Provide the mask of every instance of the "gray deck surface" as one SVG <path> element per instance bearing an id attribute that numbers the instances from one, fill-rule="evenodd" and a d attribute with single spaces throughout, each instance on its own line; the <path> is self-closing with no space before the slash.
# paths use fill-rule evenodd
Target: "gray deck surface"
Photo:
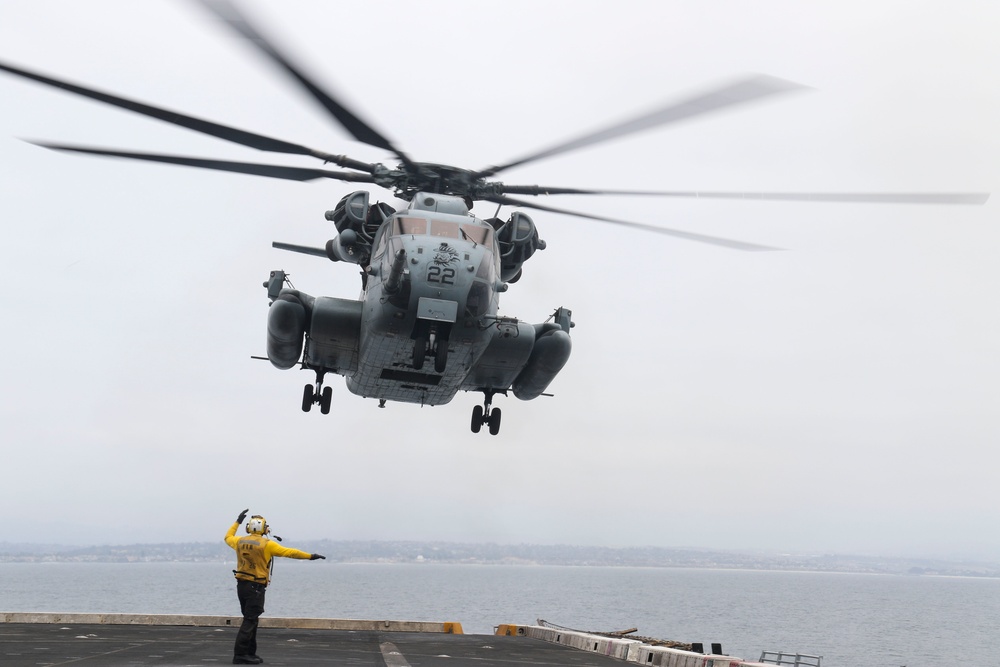
<path id="1" fill-rule="evenodd" d="M 258 633 L 258 653 L 268 666 L 340 665 L 382 667 L 425 667 L 430 666 L 473 667 L 508 667 L 518 665 L 555 667 L 587 665 L 597 667 L 623 666 L 623 661 L 525 637 L 484 635 L 261 628 Z M 231 664 L 236 628 L 142 625 L 10 623 L 0 625 L 0 666 L 5 667 L 39 667 L 60 665 L 117 667 Z"/>

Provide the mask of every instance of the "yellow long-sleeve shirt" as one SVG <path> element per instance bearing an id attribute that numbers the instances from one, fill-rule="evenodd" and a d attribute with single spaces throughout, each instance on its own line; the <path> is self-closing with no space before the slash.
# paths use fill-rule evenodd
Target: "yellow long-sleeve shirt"
<path id="1" fill-rule="evenodd" d="M 271 561 L 273 557 L 285 557 L 301 559 L 310 559 L 312 554 L 296 549 L 282 546 L 264 536 L 249 534 L 237 538 L 236 533 L 239 527 L 239 522 L 235 522 L 228 531 L 225 537 L 225 542 L 237 552 L 237 568 L 234 572 L 236 578 L 265 584 L 269 584 Z"/>

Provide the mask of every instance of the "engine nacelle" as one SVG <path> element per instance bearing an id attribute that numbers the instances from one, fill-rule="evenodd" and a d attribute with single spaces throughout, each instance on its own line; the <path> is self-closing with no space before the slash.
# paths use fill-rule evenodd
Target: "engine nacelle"
<path id="1" fill-rule="evenodd" d="M 353 230 L 357 235 L 357 241 L 370 246 L 380 226 L 395 210 L 390 206 L 381 202 L 369 206 L 369 193 L 363 190 L 354 192 L 342 198 L 335 208 L 326 212 L 325 217 L 334 223 L 338 231 L 342 234 L 348 230 Z"/>
<path id="2" fill-rule="evenodd" d="M 325 217 L 334 223 L 339 233 L 339 237 L 328 242 L 326 248 L 327 256 L 334 261 L 344 261 L 361 264 L 366 264 L 369 260 L 374 237 L 381 225 L 396 210 L 387 204 L 380 202 L 369 206 L 369 193 L 365 191 L 356 191 L 342 198 L 335 209 L 326 211 Z"/>
<path id="3" fill-rule="evenodd" d="M 365 191 L 356 191 L 340 199 L 335 209 L 327 211 L 325 215 L 326 219 L 334 223 L 339 233 L 351 229 L 361 234 L 363 231 L 369 208 L 369 193 Z M 371 236 L 366 240 L 371 241 Z"/>
<path id="4" fill-rule="evenodd" d="M 500 251 L 501 269 L 501 279 L 505 282 L 516 282 L 520 277 L 522 264 L 533 255 L 535 251 L 544 249 L 546 245 L 544 241 L 539 238 L 536 226 L 529 216 L 520 212 L 514 212 L 509 220 L 505 223 L 495 218 L 487 221 L 496 229 L 497 244 Z"/>

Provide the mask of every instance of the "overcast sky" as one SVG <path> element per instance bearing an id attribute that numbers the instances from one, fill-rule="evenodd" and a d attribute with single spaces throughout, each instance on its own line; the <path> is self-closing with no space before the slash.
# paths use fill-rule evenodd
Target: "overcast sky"
<path id="1" fill-rule="evenodd" d="M 264 352 L 267 272 L 282 267 L 303 292 L 351 298 L 360 291 L 356 267 L 273 250 L 271 240 L 321 246 L 335 231 L 322 215 L 355 187 L 335 182 L 305 184 L 45 151 L 21 138 L 266 162 L 283 160 L 0 73 L 0 262 L 4 274 L 0 419 L 4 541 L 82 544 L 217 540 L 244 506 L 264 514 L 289 543 L 305 539 L 396 539 L 676 546 L 1000 559 L 1000 305 L 1000 200 L 1000 7 L 994 2 L 516 2 L 342 3 L 290 0 L 239 3 L 270 37 L 415 159 L 479 169 L 754 72 L 785 78 L 813 89 L 530 164 L 503 174 L 505 182 L 583 187 L 760 191 L 993 192 L 983 207 L 561 198 L 544 203 L 783 248 L 783 252 L 741 252 L 539 212 L 531 213 L 548 245 L 501 300 L 501 313 L 539 322 L 561 305 L 574 311 L 573 355 L 546 399 L 496 398 L 505 415 L 500 436 L 469 432 L 469 417 L 481 394 L 460 394 L 449 406 L 426 408 L 356 398 L 335 376 L 332 414 L 300 412 L 301 389 L 313 374 L 249 359 Z M 0 1 L 0 60 L 231 125 L 365 160 L 392 163 L 392 156 L 352 140 L 271 64 L 192 2 Z"/>

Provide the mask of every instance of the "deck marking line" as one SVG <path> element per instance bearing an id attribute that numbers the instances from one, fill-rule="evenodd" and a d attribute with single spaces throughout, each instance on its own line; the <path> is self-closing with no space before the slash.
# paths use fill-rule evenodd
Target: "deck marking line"
<path id="1" fill-rule="evenodd" d="M 380 650 L 384 661 L 387 667 L 411 667 L 407 660 L 393 643 L 389 642 L 384 642 L 380 644 Z"/>

